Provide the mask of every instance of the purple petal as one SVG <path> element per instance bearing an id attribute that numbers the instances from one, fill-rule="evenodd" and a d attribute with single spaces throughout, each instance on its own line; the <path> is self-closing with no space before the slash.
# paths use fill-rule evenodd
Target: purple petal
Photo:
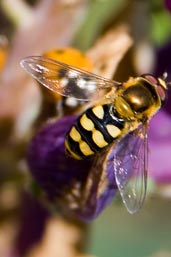
<path id="1" fill-rule="evenodd" d="M 171 181 L 171 116 L 162 110 L 152 119 L 152 120 L 150 124 L 149 139 L 149 168 L 150 174 L 149 174 L 156 182 L 165 183 L 170 183 Z"/>
<path id="2" fill-rule="evenodd" d="M 31 142 L 28 151 L 28 158 L 27 158 L 29 167 L 34 177 L 44 190 L 48 196 L 49 200 L 56 206 L 66 213 L 72 213 L 85 220 L 90 220 L 96 217 L 111 201 L 115 193 L 116 189 L 115 181 L 114 180 L 113 167 L 109 169 L 103 170 L 101 164 L 100 169 L 95 169 L 95 165 L 92 166 L 92 159 L 78 161 L 66 155 L 64 145 L 65 135 L 76 119 L 75 115 L 68 117 L 64 117 L 53 123 L 47 125 L 38 132 Z M 106 171 L 106 179 L 105 184 L 101 182 Z M 90 180 L 92 183 L 90 186 Z"/>
<path id="3" fill-rule="evenodd" d="M 47 193 L 49 198 L 52 200 L 61 193 L 61 189 L 66 186 L 70 183 L 72 183 L 74 179 L 78 179 L 80 181 L 85 181 L 91 163 L 87 161 L 86 162 L 78 161 L 74 159 L 69 157 L 65 152 L 64 142 L 65 136 L 71 125 L 72 125 L 76 118 L 75 116 L 69 116 L 61 119 L 53 123 L 47 125 L 38 132 L 36 136 L 32 140 L 28 150 L 28 154 L 27 161 L 28 159 L 28 164 L 33 175 L 38 182 L 44 189 Z"/>
<path id="4" fill-rule="evenodd" d="M 34 198 L 30 195 L 24 192 L 22 202 L 21 211 L 20 224 L 20 228 L 16 239 L 15 246 L 15 251 L 17 254 L 17 256 L 25 256 L 25 255 L 31 248 L 32 247 L 41 240 L 45 227 L 47 221 L 50 215 L 49 214 L 47 210 Z"/>
<path id="5" fill-rule="evenodd" d="M 165 6 L 168 10 L 169 11 L 171 12 L 171 0 L 164 0 L 164 4 Z"/>
<path id="6" fill-rule="evenodd" d="M 156 182 L 161 183 L 171 183 L 171 159 L 170 155 L 171 151 L 171 97 L 171 88 L 168 91 L 168 100 L 164 107 L 160 110 L 150 123 L 149 144 L 150 151 L 149 152 L 149 168 L 150 174 Z M 168 79 L 167 77 L 168 82 L 171 81 L 171 39 L 162 47 L 157 50 L 156 55 L 156 59 L 155 76 L 161 76 L 165 70 L 168 74 Z M 165 0 L 164 2 L 166 7 L 171 10 L 171 0 Z"/>
<path id="7" fill-rule="evenodd" d="M 155 70 L 154 72 L 157 77 L 160 76 L 162 76 L 163 73 L 166 72 L 168 73 L 168 77 L 167 80 L 170 81 L 171 81 L 171 41 L 168 41 L 163 47 L 159 48 L 156 52 L 156 65 Z M 168 92 L 168 98 L 167 102 L 164 107 L 164 111 L 165 109 L 170 115 L 171 113 L 171 103 L 170 105 L 171 99 L 171 88 Z"/>

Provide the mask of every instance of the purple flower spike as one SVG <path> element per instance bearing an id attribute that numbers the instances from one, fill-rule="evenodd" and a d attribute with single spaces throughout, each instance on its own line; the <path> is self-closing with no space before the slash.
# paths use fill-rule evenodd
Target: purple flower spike
<path id="1" fill-rule="evenodd" d="M 103 164 L 99 161 L 92 165 L 94 159 L 76 160 L 68 156 L 65 152 L 64 142 L 66 134 L 75 121 L 76 117 L 74 116 L 70 116 L 68 117 L 64 117 L 55 122 L 48 125 L 40 130 L 32 140 L 29 147 L 27 161 L 28 159 L 28 164 L 33 176 L 46 193 L 50 201 L 59 209 L 59 208 L 68 215 L 73 214 L 83 220 L 89 221 L 95 218 L 111 201 L 116 191 L 116 185 L 114 179 L 113 166 L 108 165 L 106 170 L 103 169 Z"/>
<path id="2" fill-rule="evenodd" d="M 60 197 L 70 189 L 71 185 L 77 182 L 85 183 L 91 165 L 91 161 L 78 161 L 66 155 L 64 144 L 65 136 L 71 125 L 72 125 L 76 118 L 75 116 L 69 116 L 61 119 L 42 128 L 32 140 L 28 150 L 28 157 L 27 155 L 28 164 L 32 173 L 32 174 L 37 181 L 46 192 L 49 199 L 53 201 Z"/>
<path id="3" fill-rule="evenodd" d="M 30 194 L 23 192 L 22 199 L 20 223 L 20 229 L 19 229 L 15 244 L 15 251 L 17 254 L 17 256 L 25 256 L 28 251 L 37 243 L 41 240 L 45 227 L 46 223 L 50 216 L 50 215 L 46 209 L 36 200 L 38 199 L 33 198 Z"/>
<path id="4" fill-rule="evenodd" d="M 165 6 L 168 10 L 169 11 L 171 12 L 171 0 L 165 0 L 164 2 Z"/>
<path id="5" fill-rule="evenodd" d="M 156 182 L 161 183 L 171 183 L 171 120 L 170 115 L 162 110 L 160 110 L 160 112 L 154 117 L 150 123 L 149 144 L 150 151 L 149 152 L 149 168 L 150 174 L 149 174 Z"/>

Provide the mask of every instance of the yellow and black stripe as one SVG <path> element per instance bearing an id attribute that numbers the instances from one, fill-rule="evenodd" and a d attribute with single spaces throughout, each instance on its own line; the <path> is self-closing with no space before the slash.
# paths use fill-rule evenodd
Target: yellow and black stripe
<path id="1" fill-rule="evenodd" d="M 95 154 L 96 153 L 101 151 L 110 144 L 121 135 L 123 129 L 125 124 L 125 120 L 121 119 L 114 109 L 112 104 L 106 104 L 102 105 L 98 105 L 93 107 L 89 109 L 83 113 L 72 127 L 68 133 L 66 137 L 65 144 L 67 152 L 73 157 L 77 159 L 82 159 Z M 112 112 L 112 117 L 111 115 Z"/>

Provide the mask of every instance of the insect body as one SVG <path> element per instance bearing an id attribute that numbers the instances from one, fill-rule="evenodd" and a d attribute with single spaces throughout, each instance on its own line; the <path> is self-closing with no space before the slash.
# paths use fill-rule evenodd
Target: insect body
<path id="1" fill-rule="evenodd" d="M 124 203 L 130 213 L 136 212 L 142 205 L 144 201 L 146 191 L 147 175 L 147 159 L 148 155 L 147 146 L 147 126 L 149 121 L 165 102 L 167 94 L 166 74 L 161 78 L 156 78 L 151 75 L 146 74 L 135 78 L 130 78 L 124 83 L 106 79 L 96 75 L 76 68 L 57 61 L 41 57 L 28 57 L 21 62 L 22 67 L 43 85 L 53 91 L 67 97 L 73 97 L 79 100 L 92 101 L 96 99 L 96 103 L 82 114 L 73 125 L 66 136 L 65 143 L 67 151 L 73 158 L 82 159 L 92 156 L 98 156 L 99 160 L 109 149 L 113 156 L 113 167 L 117 184 Z M 106 95 L 100 94 L 105 90 L 109 91 Z"/>
<path id="2" fill-rule="evenodd" d="M 89 109 L 79 118 L 74 126 L 70 130 L 66 138 L 66 148 L 70 155 L 77 159 L 82 159 L 95 154 L 101 151 L 115 141 L 119 139 L 131 131 L 136 129 L 140 124 L 145 122 L 149 120 L 160 107 L 161 103 L 161 100 L 153 84 L 152 84 L 146 79 L 142 77 L 133 79 L 132 78 L 116 91 L 115 96 L 111 103 L 99 104 Z"/>

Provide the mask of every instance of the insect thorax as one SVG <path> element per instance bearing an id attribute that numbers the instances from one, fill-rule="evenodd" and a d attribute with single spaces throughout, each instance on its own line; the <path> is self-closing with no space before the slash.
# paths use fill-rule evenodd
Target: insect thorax
<path id="1" fill-rule="evenodd" d="M 150 119 L 154 114 L 160 107 L 160 101 L 155 86 L 151 84 L 143 78 L 139 77 L 140 78 L 131 78 L 128 82 L 124 83 L 123 87 L 118 91 L 118 96 L 115 101 L 114 105 L 117 111 L 120 115 L 122 117 L 126 119 L 126 120 L 139 121 Z"/>

